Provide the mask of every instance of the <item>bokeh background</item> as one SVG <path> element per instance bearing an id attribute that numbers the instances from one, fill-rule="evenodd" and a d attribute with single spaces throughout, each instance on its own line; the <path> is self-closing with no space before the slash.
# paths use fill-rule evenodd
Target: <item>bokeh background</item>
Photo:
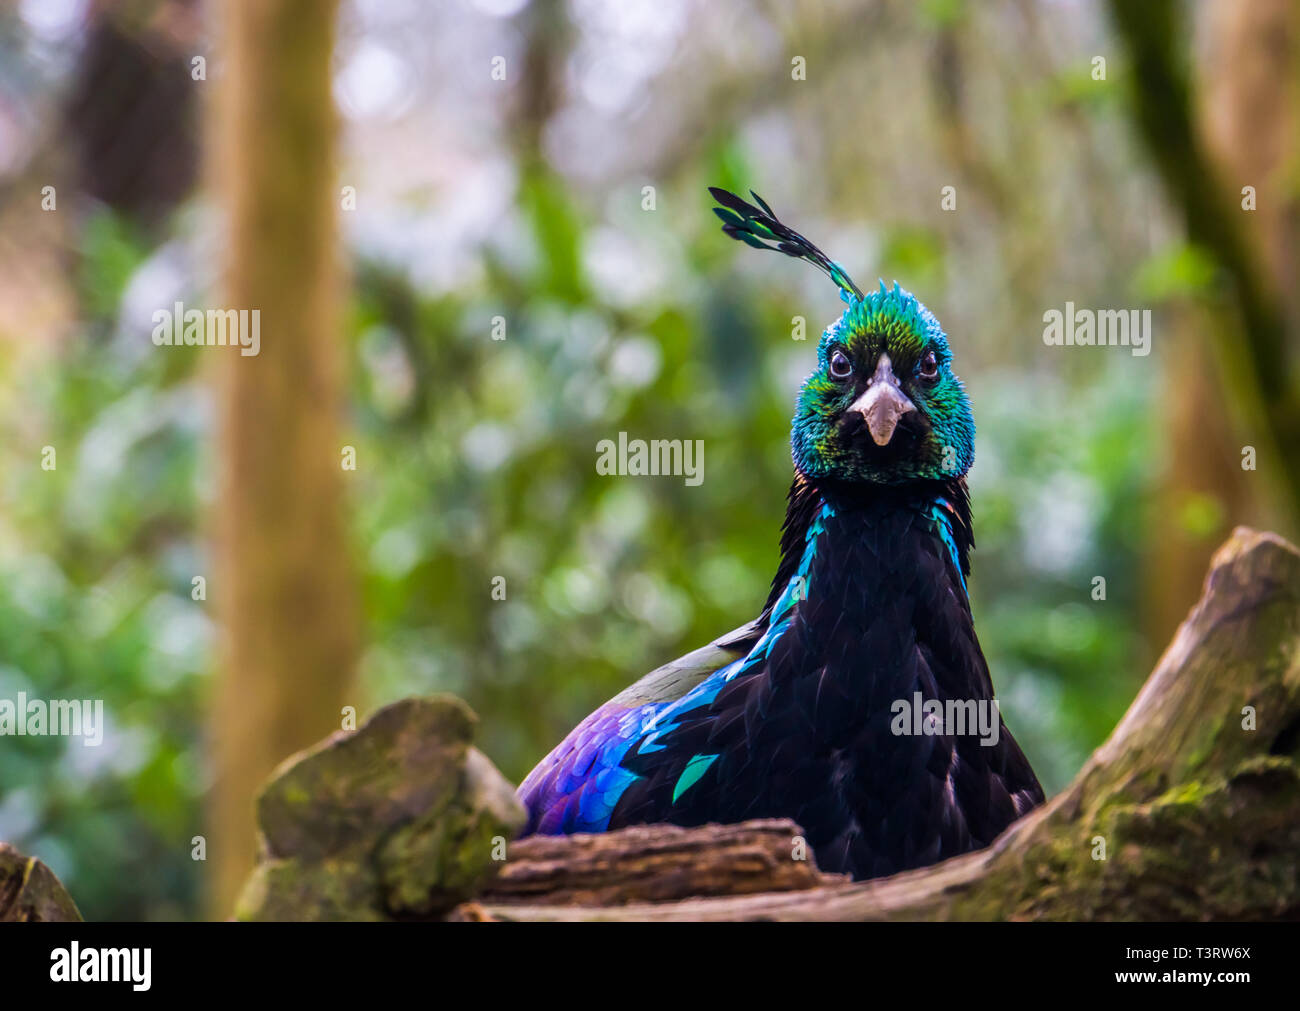
<path id="1" fill-rule="evenodd" d="M 342 347 L 345 406 L 339 429 L 360 463 L 344 477 L 347 546 L 354 563 L 360 640 L 347 699 L 362 716 L 405 694 L 453 691 L 481 715 L 480 746 L 515 782 L 582 716 L 643 672 L 748 620 L 766 597 L 790 475 L 788 429 L 795 392 L 840 305 L 834 287 L 810 268 L 727 241 L 709 211 L 708 184 L 755 190 L 866 285 L 898 279 L 935 312 L 948 332 L 977 417 L 973 610 L 1006 717 L 1051 793 L 1061 788 L 1111 730 L 1196 595 L 1209 553 L 1238 522 L 1296 534 L 1295 477 L 1280 446 L 1283 416 L 1244 372 L 1245 348 L 1273 348 L 1267 369 L 1284 376 L 1296 338 L 1300 30 L 1290 2 L 1151 3 L 1147 21 L 1093 2 L 575 0 L 349 0 L 340 6 L 323 105 L 338 109 L 337 190 L 355 187 L 355 208 L 337 211 L 346 279 L 339 328 L 318 337 Z M 216 6 L 181 0 L 32 0 L 0 5 L 0 697 L 104 698 L 110 727 L 100 748 L 58 738 L 0 738 L 0 837 L 49 863 L 90 918 L 197 918 L 208 914 L 209 863 L 191 858 L 212 784 L 219 619 L 191 586 L 213 563 L 220 423 L 208 351 L 155 348 L 150 315 L 176 301 L 212 305 L 227 242 L 210 169 L 212 99 L 230 73 Z M 1153 352 L 1044 346 L 1042 314 L 1069 301 L 1083 307 L 1153 309 Z M 705 482 L 597 476 L 595 444 L 618 436 L 704 440 Z M 1195 159 L 1178 150 L 1179 121 L 1196 136 Z M 808 319 L 808 340 L 792 340 L 792 317 Z M 43 446 L 57 447 L 57 470 L 41 469 Z M 56 187 L 57 211 L 41 209 L 42 187 Z M 1245 445 L 1257 447 L 1258 469 L 1242 470 Z M 1257 210 L 1241 207 L 1243 185 L 1256 188 Z"/>

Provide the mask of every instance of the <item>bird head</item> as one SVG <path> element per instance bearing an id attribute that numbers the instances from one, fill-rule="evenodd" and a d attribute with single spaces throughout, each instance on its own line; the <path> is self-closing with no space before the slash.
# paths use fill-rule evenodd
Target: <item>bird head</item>
<path id="1" fill-rule="evenodd" d="M 711 188 L 726 233 L 757 248 L 773 249 L 815 264 L 836 282 L 848 307 L 839 320 L 826 329 L 819 343 L 817 366 L 801 387 L 792 426 L 791 445 L 795 466 L 802 475 L 815 481 L 829 479 L 854 484 L 899 485 L 914 481 L 952 479 L 965 475 L 973 462 L 975 429 L 969 400 L 953 369 L 948 339 L 934 316 L 912 295 L 896 284 L 864 295 L 841 266 L 779 220 L 756 194 L 757 207 L 724 190 Z"/>
<path id="2" fill-rule="evenodd" d="M 951 367 L 952 358 L 946 337 L 934 316 L 913 296 L 896 285 L 886 290 L 883 281 L 878 291 L 852 301 L 841 318 L 826 330 L 819 344 L 817 367 L 800 389 L 792 430 L 792 450 L 797 468 L 808 478 L 897 485 L 911 481 L 956 478 L 965 474 L 973 462 L 975 429 L 969 399 Z"/>

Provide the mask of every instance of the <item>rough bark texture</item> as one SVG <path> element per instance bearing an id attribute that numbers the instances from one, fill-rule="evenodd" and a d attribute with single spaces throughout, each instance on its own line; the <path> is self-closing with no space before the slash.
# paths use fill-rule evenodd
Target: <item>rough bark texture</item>
<path id="1" fill-rule="evenodd" d="M 1300 551 L 1275 535 L 1239 528 L 1213 561 L 1203 594 L 1121 723 L 1065 791 L 1009 829 L 989 848 L 928 868 L 870 882 L 825 886 L 799 891 L 622 905 L 534 905 L 486 900 L 460 911 L 461 918 L 533 920 L 917 920 L 1102 919 L 1135 920 L 1295 919 L 1300 913 Z M 587 843 L 576 837 L 567 842 L 579 861 Z M 696 829 L 704 860 L 710 833 Z"/>
<path id="2" fill-rule="evenodd" d="M 811 859 L 802 857 L 806 850 L 799 827 L 789 820 L 773 819 L 734 825 L 713 825 L 690 830 L 672 826 L 637 827 L 618 832 L 569 838 L 536 836 L 511 844 L 507 862 L 485 890 L 482 901 L 495 904 L 602 905 L 666 901 L 713 895 L 732 895 L 795 890 L 843 882 L 844 876 L 819 872 Z"/>
<path id="3" fill-rule="evenodd" d="M 6 843 L 0 843 L 0 922 L 78 922 L 82 919 L 74 902 L 52 871 L 38 859 L 24 855 Z"/>
<path id="4" fill-rule="evenodd" d="M 360 623 L 344 513 L 342 455 L 343 351 L 339 320 L 343 293 L 337 241 L 338 186 L 335 165 L 336 118 L 330 91 L 335 1 L 265 0 L 221 5 L 225 67 L 219 83 L 213 168 L 228 236 L 225 248 L 223 307 L 261 311 L 261 347 L 257 356 L 213 348 L 219 381 L 218 489 L 213 509 L 215 573 L 210 585 L 222 629 L 212 728 L 216 776 L 209 814 L 213 914 L 225 917 L 255 858 L 254 796 L 278 762 L 338 727 L 356 666 Z"/>
<path id="5" fill-rule="evenodd" d="M 465 704 L 449 696 L 404 700 L 382 709 L 354 733 L 339 733 L 284 763 L 258 798 L 262 859 L 246 885 L 235 912 L 241 920 L 387 920 L 437 917 L 477 892 L 498 868 L 508 840 L 523 825 L 524 813 L 511 786 L 471 744 L 476 719 Z"/>

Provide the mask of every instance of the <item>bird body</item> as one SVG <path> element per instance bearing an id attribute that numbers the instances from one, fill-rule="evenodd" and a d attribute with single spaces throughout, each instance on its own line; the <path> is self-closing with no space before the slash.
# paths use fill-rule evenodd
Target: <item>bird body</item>
<path id="1" fill-rule="evenodd" d="M 841 286 L 849 309 L 822 337 L 817 368 L 801 391 L 791 434 L 795 469 L 781 541 L 781 562 L 759 619 L 649 674 L 588 716 L 527 777 L 518 792 L 529 812 L 528 833 L 599 832 L 634 824 L 668 822 L 684 826 L 770 817 L 788 817 L 800 824 L 821 868 L 869 878 L 928 864 L 984 845 L 1044 797 L 1034 773 L 997 712 L 990 675 L 975 634 L 966 585 L 972 534 L 965 474 L 973 457 L 974 428 L 964 390 L 950 371 L 946 338 L 933 316 L 897 285 L 864 296 L 838 266 L 770 212 L 716 189 L 727 234 L 812 261 Z M 945 716 L 970 714 L 959 726 Z"/>

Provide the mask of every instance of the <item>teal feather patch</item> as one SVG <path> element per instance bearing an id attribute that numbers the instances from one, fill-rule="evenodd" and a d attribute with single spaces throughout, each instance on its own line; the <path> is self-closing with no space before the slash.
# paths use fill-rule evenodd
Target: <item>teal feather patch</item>
<path id="1" fill-rule="evenodd" d="M 948 551 L 961 581 L 962 589 L 969 595 L 966 577 L 962 567 L 961 555 L 954 537 L 950 518 L 953 508 L 946 500 L 940 497 L 931 508 L 930 515 L 935 522 L 941 539 Z"/>
<path id="2" fill-rule="evenodd" d="M 712 755 L 696 755 L 690 759 L 675 786 L 672 796 L 672 803 L 676 803 L 681 795 L 698 781 L 720 755 L 714 754 Z"/>

